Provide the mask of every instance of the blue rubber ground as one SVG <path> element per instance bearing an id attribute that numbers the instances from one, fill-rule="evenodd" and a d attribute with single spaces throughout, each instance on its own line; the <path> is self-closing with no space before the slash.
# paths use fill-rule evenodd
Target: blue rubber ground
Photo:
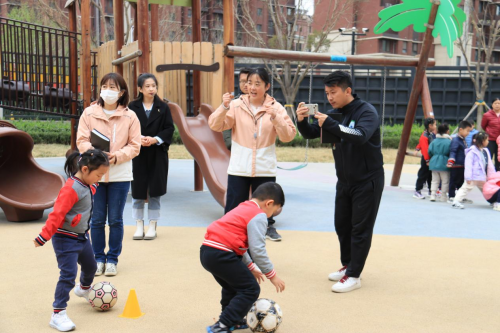
<path id="1" fill-rule="evenodd" d="M 465 210 L 455 210 L 448 204 L 438 202 L 432 203 L 427 199 L 418 201 L 412 197 L 416 175 L 412 173 L 403 173 L 399 188 L 389 186 L 392 173 L 389 169 L 385 174 L 386 184 L 378 217 L 375 227 L 375 234 L 478 239 L 493 240 L 500 240 L 500 212 L 493 211 L 476 188 L 469 197 L 475 203 L 467 206 Z M 334 231 L 335 186 L 336 182 L 334 163 L 312 163 L 305 168 L 295 171 L 279 170 L 277 180 L 285 190 L 286 202 L 283 212 L 276 220 L 276 229 L 306 231 Z M 192 160 L 171 160 L 168 181 L 168 192 L 162 199 L 162 216 L 158 225 L 172 226 L 205 227 L 223 214 L 223 210 L 212 197 L 208 191 L 200 192 L 193 192 L 194 184 L 194 164 Z M 44 168 L 63 174 L 64 158 L 45 158 L 37 160 Z M 131 201 L 129 196 L 124 215 L 124 224 L 133 225 Z M 279 163 L 284 167 L 293 167 L 298 163 Z M 0 212 L 0 220 L 5 220 L 4 214 Z"/>

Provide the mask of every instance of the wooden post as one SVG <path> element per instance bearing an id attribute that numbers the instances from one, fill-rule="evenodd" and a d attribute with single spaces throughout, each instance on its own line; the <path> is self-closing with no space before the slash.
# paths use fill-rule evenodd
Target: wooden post
<path id="1" fill-rule="evenodd" d="M 82 40 L 81 47 L 82 57 L 81 55 L 82 66 L 81 81 L 83 84 L 83 103 L 84 109 L 90 105 L 91 97 L 91 29 L 91 18 L 90 11 L 91 7 L 90 0 L 82 0 L 81 5 L 81 20 Z"/>
<path id="2" fill-rule="evenodd" d="M 124 44 L 124 5 L 123 0 L 113 0 L 114 20 L 115 49 L 113 61 L 114 60 L 121 57 L 120 52 Z M 120 65 L 115 66 L 115 72 L 123 76 L 123 64 L 118 64 Z"/>
<path id="3" fill-rule="evenodd" d="M 78 57 L 77 50 L 77 39 L 75 34 L 74 38 L 69 38 L 70 58 L 69 56 L 70 65 L 71 81 L 69 82 L 71 91 L 75 99 L 77 99 L 78 93 L 78 66 L 77 61 Z M 69 20 L 69 31 L 77 33 L 77 13 L 76 4 L 74 3 L 69 6 L 68 10 Z M 77 150 L 76 143 L 77 119 L 71 117 L 71 150 Z M 76 103 L 71 102 L 71 115 L 77 115 L 77 107 Z"/>
<path id="4" fill-rule="evenodd" d="M 422 91 L 421 95 L 421 99 L 424 116 L 424 118 L 434 118 L 433 108 L 430 93 L 428 81 L 426 75 L 424 75 Z"/>
<path id="5" fill-rule="evenodd" d="M 146 73 L 150 73 L 150 48 L 149 27 L 149 23 L 148 0 L 138 0 L 137 5 L 137 21 L 135 24 L 137 28 L 138 40 L 139 48 L 142 52 L 142 56 L 138 58 L 138 66 L 139 74 Z"/>
<path id="6" fill-rule="evenodd" d="M 159 41 L 159 5 L 157 4 L 152 4 L 150 5 L 151 9 L 151 40 L 154 41 Z"/>
<path id="7" fill-rule="evenodd" d="M 193 43 L 202 41 L 201 34 L 201 0 L 192 0 L 192 37 Z M 197 116 L 201 105 L 201 75 L 200 71 L 193 71 L 193 97 L 194 101 L 193 106 L 193 110 L 194 116 Z M 194 191 L 203 191 L 203 176 L 200 169 L 199 165 L 195 161 L 194 170 Z"/>
<path id="8" fill-rule="evenodd" d="M 228 45 L 234 46 L 234 7 L 233 0 L 223 0 L 223 20 L 224 32 L 223 36 L 224 40 L 224 44 L 227 48 Z M 224 92 L 234 92 L 234 57 L 224 56 Z"/>
<path id="9" fill-rule="evenodd" d="M 421 94 L 425 76 L 425 71 L 427 66 L 428 58 L 433 41 L 432 33 L 440 1 L 434 0 L 432 6 L 424 38 L 423 45 L 415 75 L 408 105 L 402 133 L 395 164 L 391 181 L 391 186 L 398 186 L 406 153 L 407 146 L 409 141 L 412 126 L 415 119 L 416 111 L 419 97 Z"/>

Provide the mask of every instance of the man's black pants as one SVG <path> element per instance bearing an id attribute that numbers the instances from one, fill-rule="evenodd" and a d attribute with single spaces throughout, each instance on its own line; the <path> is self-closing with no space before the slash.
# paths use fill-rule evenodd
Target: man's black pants
<path id="1" fill-rule="evenodd" d="M 276 177 L 244 177 L 240 176 L 228 175 L 228 182 L 225 211 L 225 214 L 235 208 L 240 204 L 245 201 L 249 199 L 250 188 L 252 191 L 252 193 L 262 184 L 269 182 L 276 182 Z M 273 218 L 268 218 L 268 226 L 274 225 L 275 221 Z"/>
<path id="2" fill-rule="evenodd" d="M 451 168 L 450 172 L 449 193 L 449 198 L 454 198 L 457 190 L 463 185 L 464 181 L 464 167 L 460 167 L 456 168 Z M 441 195 L 445 195 L 444 193 Z"/>
<path id="3" fill-rule="evenodd" d="M 256 279 L 247 267 L 242 261 L 241 256 L 237 256 L 234 252 L 228 252 L 220 250 L 203 245 L 200 249 L 200 260 L 203 267 L 213 275 L 215 279 L 222 287 L 221 298 L 222 312 L 219 319 L 221 323 L 229 327 L 233 326 L 243 319 L 247 314 L 253 304 L 258 298 L 260 294 L 260 287 Z"/>
<path id="4" fill-rule="evenodd" d="M 417 176 L 416 187 L 416 191 L 420 191 L 423 189 L 423 185 L 427 182 L 430 191 L 432 178 L 432 173 L 424 158 L 422 156 L 421 161 L 421 166 L 418 172 Z"/>
<path id="5" fill-rule="evenodd" d="M 490 152 L 491 157 L 495 167 L 495 170 L 500 170 L 500 163 L 498 160 L 498 146 L 496 142 L 496 140 L 490 140 L 488 141 L 488 145 L 487 147 Z"/>
<path id="6" fill-rule="evenodd" d="M 378 178 L 367 182 L 361 185 L 349 186 L 342 184 L 338 181 L 335 203 L 335 226 L 340 244 L 341 262 L 343 266 L 347 266 L 346 275 L 350 277 L 359 277 L 365 264 L 371 245 L 373 230 L 379 207 L 384 186 L 384 175 Z"/>

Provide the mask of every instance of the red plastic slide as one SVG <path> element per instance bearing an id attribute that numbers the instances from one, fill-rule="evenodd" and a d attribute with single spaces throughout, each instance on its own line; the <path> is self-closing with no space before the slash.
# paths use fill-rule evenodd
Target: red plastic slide
<path id="1" fill-rule="evenodd" d="M 0 207 L 4 212 L 8 221 L 17 222 L 36 220 L 42 218 L 44 210 L 53 206 L 60 190 L 64 184 L 64 178 L 57 174 L 42 169 L 36 162 L 32 156 L 32 151 L 34 144 L 30 135 L 22 131 L 15 129 L 15 127 L 6 122 L 0 122 Z"/>
<path id="2" fill-rule="evenodd" d="M 223 138 L 222 133 L 212 131 L 208 125 L 208 118 L 214 110 L 209 104 L 202 104 L 198 117 L 186 117 L 180 107 L 174 103 L 168 103 L 170 108 L 174 122 L 178 129 L 182 140 L 189 153 L 191 154 L 200 167 L 205 181 L 211 193 L 217 202 L 224 208 L 227 188 L 227 170 L 229 165 L 230 153 L 226 147 Z"/>

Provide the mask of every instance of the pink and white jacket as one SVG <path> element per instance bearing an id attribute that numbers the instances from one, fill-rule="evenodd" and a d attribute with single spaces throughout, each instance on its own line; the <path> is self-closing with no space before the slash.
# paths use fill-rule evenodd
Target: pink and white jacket
<path id="1" fill-rule="evenodd" d="M 208 126 L 217 133 L 232 128 L 232 141 L 231 156 L 227 174 L 236 176 L 253 177 L 273 177 L 277 175 L 276 140 L 277 135 L 282 142 L 292 141 L 296 134 L 296 128 L 283 106 L 272 97 L 267 95 L 262 108 L 254 115 L 251 109 L 248 95 L 244 95 L 231 101 L 229 110 L 225 110 L 222 105 L 209 117 Z M 272 120 L 266 109 L 276 109 L 276 117 Z"/>
<path id="2" fill-rule="evenodd" d="M 494 194 L 498 192 L 499 189 L 500 191 L 500 171 L 490 174 L 488 177 L 488 181 L 484 184 L 483 189 L 483 195 L 486 200 L 488 200 L 492 198 Z"/>

